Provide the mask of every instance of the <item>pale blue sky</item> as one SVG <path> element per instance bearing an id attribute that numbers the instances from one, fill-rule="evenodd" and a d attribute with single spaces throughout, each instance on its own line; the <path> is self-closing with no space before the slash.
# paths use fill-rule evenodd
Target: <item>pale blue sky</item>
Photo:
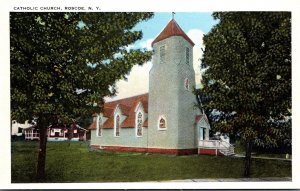
<path id="1" fill-rule="evenodd" d="M 217 21 L 213 19 L 211 15 L 213 13 L 209 12 L 176 12 L 174 17 L 176 21 L 185 32 L 186 32 L 192 29 L 198 29 L 204 32 L 205 34 L 209 32 L 213 25 L 217 24 Z M 171 19 L 172 17 L 172 13 L 164 12 L 156 12 L 152 18 L 147 21 L 139 23 L 135 28 L 137 30 L 142 30 L 143 34 L 143 38 L 141 41 L 152 38 L 155 38 L 162 30 Z"/>
<path id="2" fill-rule="evenodd" d="M 196 87 L 200 87 L 201 72 L 200 71 L 200 59 L 203 53 L 201 49 L 204 48 L 202 40 L 203 35 L 208 33 L 215 24 L 217 24 L 217 21 L 213 19 L 210 12 L 176 12 L 174 18 L 178 24 L 183 30 L 191 39 L 195 44 L 193 51 L 193 64 L 195 72 L 196 83 Z M 146 63 L 142 66 L 134 66 L 128 76 L 128 80 L 121 80 L 116 83 L 117 89 L 117 95 L 107 100 L 115 99 L 119 99 L 148 92 L 149 86 L 149 72 L 152 66 L 151 61 Z M 142 30 L 143 34 L 143 38 L 127 48 L 144 48 L 151 51 L 151 44 L 152 42 L 166 26 L 172 18 L 172 12 L 156 12 L 153 18 L 147 21 L 139 23 L 133 30 Z"/>

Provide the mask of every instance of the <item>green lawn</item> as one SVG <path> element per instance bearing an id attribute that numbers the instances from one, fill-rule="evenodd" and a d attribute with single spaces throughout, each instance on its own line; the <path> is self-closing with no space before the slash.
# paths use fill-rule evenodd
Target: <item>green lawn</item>
<path id="1" fill-rule="evenodd" d="M 88 142 L 48 142 L 47 145 L 46 171 L 47 175 L 47 182 L 120 182 L 168 180 L 195 178 L 237 178 L 242 177 L 243 171 L 243 160 L 240 158 L 227 157 L 205 156 L 191 155 L 193 156 L 175 156 L 154 154 L 117 152 L 89 151 Z M 34 182 L 34 176 L 36 165 L 38 142 L 12 142 L 11 148 L 12 158 L 12 183 L 21 183 Z M 291 162 L 285 161 L 254 159 L 252 163 L 252 177 L 291 177 Z"/>

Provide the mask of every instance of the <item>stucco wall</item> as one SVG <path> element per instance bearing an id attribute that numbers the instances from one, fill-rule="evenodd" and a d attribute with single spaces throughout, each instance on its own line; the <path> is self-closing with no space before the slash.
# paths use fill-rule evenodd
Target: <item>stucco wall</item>
<path id="1" fill-rule="evenodd" d="M 135 128 L 120 128 L 120 136 L 115 138 L 114 134 L 114 130 L 112 129 L 103 129 L 102 134 L 102 136 L 96 136 L 96 130 L 91 130 L 91 145 L 110 146 L 115 146 L 134 147 L 147 147 L 147 128 L 143 128 L 143 136 L 141 137 L 136 137 L 136 133 Z"/>
<path id="2" fill-rule="evenodd" d="M 194 126 L 195 116 L 195 112 L 193 108 L 195 101 L 196 103 L 195 97 L 192 92 L 192 89 L 195 84 L 195 76 L 192 59 L 193 57 L 193 50 L 191 45 L 181 36 L 174 36 L 158 42 L 153 45 L 154 53 L 152 60 L 153 66 L 150 71 L 149 84 L 149 147 L 160 148 L 177 148 L 181 149 L 188 148 L 195 148 L 195 130 Z M 158 130 L 158 120 L 160 115 L 165 115 L 167 122 L 167 126 L 166 130 Z M 159 48 L 164 45 L 166 48 L 166 62 L 162 64 L 160 61 L 160 52 Z M 184 78 L 188 78 L 190 82 L 190 90 L 185 90 L 184 85 Z M 189 65 L 186 64 L 186 47 L 190 48 Z"/>
<path id="3" fill-rule="evenodd" d="M 195 85 L 195 74 L 193 66 L 193 47 L 186 41 L 182 37 L 181 48 L 179 53 L 183 60 L 180 65 L 178 65 L 179 90 L 178 95 L 179 95 L 178 104 L 179 109 L 180 113 L 178 116 L 178 148 L 196 148 L 197 144 L 195 133 L 196 133 L 195 128 L 195 123 L 194 125 L 196 113 L 199 110 L 194 108 L 196 102 L 196 98 L 192 91 Z M 190 54 L 189 58 L 190 60 L 188 65 L 186 64 L 185 53 L 185 49 L 187 46 L 190 50 Z M 184 86 L 184 80 L 187 78 L 190 82 L 188 91 Z"/>

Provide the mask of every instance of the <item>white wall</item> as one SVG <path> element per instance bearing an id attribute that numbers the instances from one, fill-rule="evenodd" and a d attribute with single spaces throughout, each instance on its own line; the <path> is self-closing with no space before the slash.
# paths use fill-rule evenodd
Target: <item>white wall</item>
<path id="1" fill-rule="evenodd" d="M 23 124 L 16 122 L 18 121 L 13 120 L 12 123 L 12 128 L 11 135 L 15 135 L 20 136 L 22 135 L 22 133 L 18 133 L 18 129 L 19 127 L 23 129 L 25 129 L 33 125 L 27 122 L 29 121 L 25 121 L 25 123 Z"/>

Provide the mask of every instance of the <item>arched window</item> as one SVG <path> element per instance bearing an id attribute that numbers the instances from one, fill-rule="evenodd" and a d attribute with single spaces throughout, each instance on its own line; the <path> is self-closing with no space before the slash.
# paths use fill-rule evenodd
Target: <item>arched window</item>
<path id="1" fill-rule="evenodd" d="M 184 86 L 186 90 L 189 90 L 189 79 L 187 77 L 184 81 Z"/>
<path id="2" fill-rule="evenodd" d="M 163 118 L 161 118 L 159 123 L 159 127 L 162 128 L 166 128 L 165 121 Z"/>
<path id="3" fill-rule="evenodd" d="M 166 121 L 165 117 L 161 116 L 160 115 L 158 122 L 158 129 L 161 130 L 165 130 L 167 127 Z"/>
<path id="4" fill-rule="evenodd" d="M 102 136 L 102 126 L 103 128 L 102 122 L 102 118 L 100 115 L 98 118 L 98 123 L 97 121 L 98 125 L 97 123 L 98 130 L 97 128 L 97 134 L 98 136 Z"/>
<path id="5" fill-rule="evenodd" d="M 142 129 L 143 115 L 141 112 L 138 112 L 137 116 L 136 125 L 136 136 L 140 136 L 138 137 L 142 136 Z"/>
<path id="6" fill-rule="evenodd" d="M 116 116 L 115 125 L 115 136 L 120 136 L 120 116 L 118 115 Z"/>

